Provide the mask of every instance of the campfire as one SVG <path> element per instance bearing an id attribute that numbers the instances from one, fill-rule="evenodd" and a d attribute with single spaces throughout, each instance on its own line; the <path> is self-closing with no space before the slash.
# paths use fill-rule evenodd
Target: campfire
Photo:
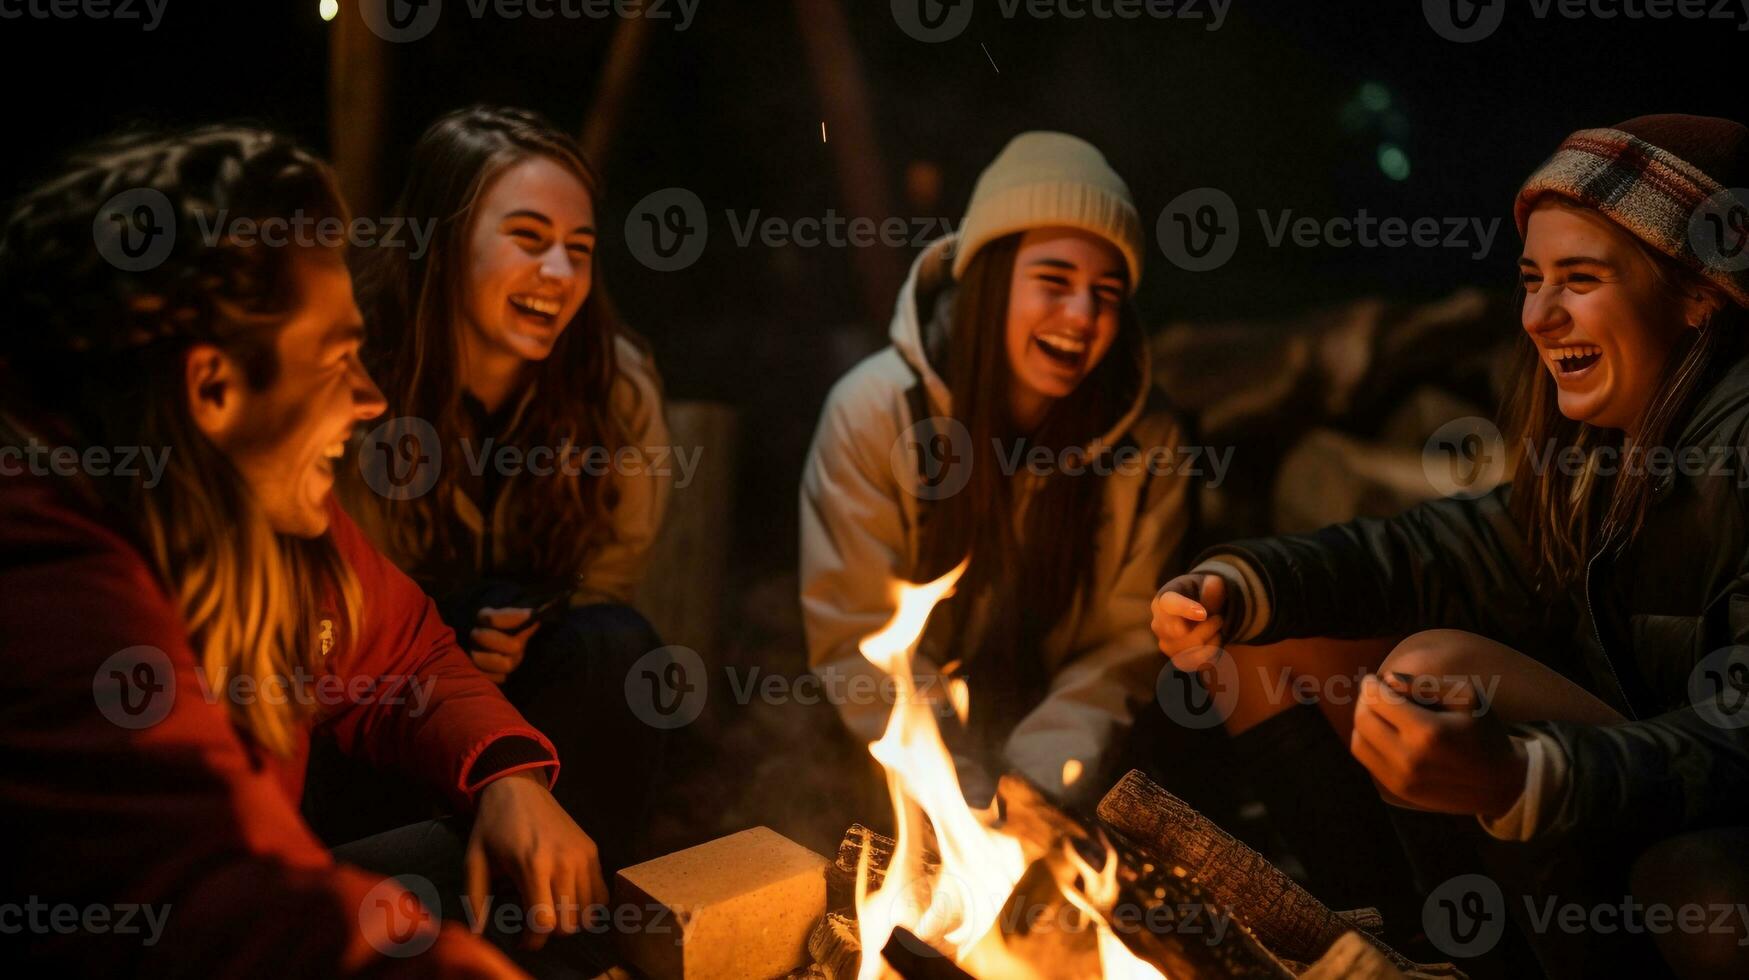
<path id="1" fill-rule="evenodd" d="M 969 807 L 931 705 L 917 693 L 911 662 L 932 608 L 950 595 L 964 564 L 935 582 L 897 585 L 897 610 L 889 625 L 860 644 L 864 657 L 891 677 L 898 693 L 883 736 L 868 747 L 885 771 L 897 836 L 888 839 L 857 824 L 847 832 L 827 876 L 828 913 L 808 942 L 814 964 L 803 974 L 836 980 L 934 977 L 1027 978 L 1295 977 L 1327 969 L 1326 976 L 1460 976 L 1451 968 L 1417 968 L 1371 937 L 1363 927 L 1378 928 L 1376 915 L 1331 912 L 1264 859 L 1134 772 L 1107 796 L 1097 819 L 1083 820 L 1056 807 L 1022 777 L 1004 775 L 988 808 Z M 953 708 L 964 722 L 970 701 L 963 679 L 949 685 Z M 1065 768 L 1065 783 L 1072 782 L 1082 768 L 1073 760 Z"/>
<path id="2" fill-rule="evenodd" d="M 653 979 L 787 976 L 799 980 L 1111 978 L 1119 980 L 1463 977 L 1453 966 L 1412 964 L 1375 936 L 1382 925 L 1375 910 L 1332 911 L 1259 854 L 1136 771 L 1117 782 L 1090 816 L 1067 812 L 1019 775 L 1003 775 L 987 808 L 968 806 L 937 721 L 940 706 L 921 698 L 911 669 L 930 610 L 951 593 L 963 565 L 932 583 L 895 585 L 896 613 L 886 627 L 860 644 L 863 655 L 891 678 L 897 694 L 886 728 L 868 750 L 884 769 L 893 809 L 895 837 L 852 824 L 831 861 L 765 828 L 754 828 L 620 871 L 617 878 L 622 906 L 661 909 L 682 926 L 678 943 L 667 929 L 629 930 L 619 937 L 623 961 Z M 945 695 L 963 723 L 972 693 L 957 679 Z M 1071 760 L 1064 773 L 1067 784 L 1081 767 Z"/>

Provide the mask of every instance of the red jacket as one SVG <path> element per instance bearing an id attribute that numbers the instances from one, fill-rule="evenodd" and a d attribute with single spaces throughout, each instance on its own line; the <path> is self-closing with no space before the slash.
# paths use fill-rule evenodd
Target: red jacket
<path id="1" fill-rule="evenodd" d="M 23 947 L 23 960 L 64 975 L 515 975 L 514 968 L 491 947 L 449 923 L 417 957 L 384 956 L 414 920 L 389 918 L 410 908 L 399 886 L 335 862 L 298 815 L 309 733 L 288 760 L 263 752 L 233 726 L 221 699 L 207 692 L 178 612 L 140 551 L 84 503 L 66 478 L 20 476 L 0 477 L 0 781 L 0 812 L 7 854 L 0 862 L 0 946 Z M 333 540 L 360 580 L 364 602 L 356 643 L 326 660 L 331 692 L 362 678 L 402 677 L 404 699 L 371 697 L 325 709 L 317 724 L 330 728 L 342 749 L 422 777 L 466 811 L 485 782 L 514 770 L 545 765 L 556 776 L 556 752 L 467 660 L 425 594 L 372 548 L 338 506 L 330 506 Z M 496 742 L 497 771 L 480 756 Z"/>

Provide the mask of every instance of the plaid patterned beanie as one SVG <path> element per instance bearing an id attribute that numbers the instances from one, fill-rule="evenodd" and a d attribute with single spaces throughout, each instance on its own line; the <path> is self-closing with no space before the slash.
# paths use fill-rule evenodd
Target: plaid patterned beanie
<path id="1" fill-rule="evenodd" d="M 1576 131 L 1535 171 L 1518 192 L 1513 214 L 1522 237 L 1533 206 L 1545 196 L 1556 195 L 1597 211 L 1652 247 L 1715 283 L 1738 304 L 1749 308 L 1749 127 L 1723 118 L 1673 114 L 1640 116 L 1612 127 Z"/>

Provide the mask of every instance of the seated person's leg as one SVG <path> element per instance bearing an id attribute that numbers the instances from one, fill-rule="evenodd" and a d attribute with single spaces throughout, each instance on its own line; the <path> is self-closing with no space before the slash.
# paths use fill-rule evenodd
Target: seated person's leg
<path id="1" fill-rule="evenodd" d="M 1657 946 L 1672 970 L 1681 978 L 1749 977 L 1749 922 L 1744 921 L 1749 904 L 1749 827 L 1728 827 L 1690 833 L 1664 840 L 1650 848 L 1634 862 L 1631 879 L 1632 893 L 1642 907 L 1662 907 L 1675 910 L 1668 920 L 1680 924 L 1684 908 L 1704 909 L 1699 932 L 1680 928 L 1652 933 Z"/>
<path id="2" fill-rule="evenodd" d="M 1400 641 L 1395 637 L 1360 640 L 1317 638 L 1288 640 L 1265 646 L 1236 645 L 1227 649 L 1238 671 L 1238 697 L 1224 724 L 1228 732 L 1236 736 L 1289 709 L 1312 699 L 1345 743 L 1352 726 L 1353 697 L 1359 676 L 1373 672 Z M 1308 697 L 1297 696 L 1303 691 Z"/>
<path id="3" fill-rule="evenodd" d="M 1638 975 L 1656 971 L 1659 954 L 1682 977 L 1743 976 L 1749 969 L 1749 933 L 1737 911 L 1749 893 L 1749 828 L 1736 827 L 1690 833 L 1657 843 L 1628 865 L 1631 855 L 1593 846 L 1573 846 L 1560 841 L 1504 842 L 1483 838 L 1483 852 L 1514 914 L 1546 968 L 1568 970 L 1579 976 L 1617 968 Z M 1495 641 L 1462 631 L 1436 630 L 1412 635 L 1388 655 L 1380 671 L 1453 680 L 1464 678 L 1488 693 L 1488 707 L 1507 723 L 1545 719 L 1604 726 L 1625 721 L 1614 709 L 1546 665 Z M 1614 923 L 1630 900 L 1633 906 L 1705 907 L 1710 927 L 1718 909 L 1730 909 L 1727 931 L 1654 932 L 1643 928 L 1593 928 L 1591 913 L 1598 912 Z M 1540 927 L 1522 913 L 1527 898 L 1536 907 L 1577 905 L 1587 912 L 1585 928 Z M 1453 818 L 1472 828 L 1467 818 Z"/>
<path id="4" fill-rule="evenodd" d="M 1317 639 L 1292 640 L 1265 646 L 1235 646 L 1228 649 L 1230 664 L 1213 683 L 1237 683 L 1237 696 L 1224 724 L 1232 739 L 1233 754 L 1256 799 L 1263 801 L 1272 827 L 1304 867 L 1309 888 L 1324 902 L 1338 908 L 1379 907 L 1392 940 L 1404 944 L 1419 928 L 1419 897 L 1414 891 L 1412 870 L 1398 843 L 1388 815 L 1364 769 L 1350 756 L 1347 743 L 1358 676 L 1372 673 L 1397 641 L 1395 637 L 1360 641 Z"/>
<path id="5" fill-rule="evenodd" d="M 553 795 L 598 844 L 606 874 L 649 856 L 639 852 L 641 832 L 647 823 L 665 733 L 639 716 L 628 698 L 628 676 L 643 657 L 664 647 L 651 624 L 628 606 L 603 604 L 570 609 L 561 621 L 546 625 L 529 641 L 524 661 L 507 679 L 502 690 L 526 718 L 555 744 L 562 766 Z M 640 669 L 652 669 L 660 679 L 663 664 L 643 664 Z"/>
<path id="6" fill-rule="evenodd" d="M 1379 670 L 1419 676 L 1480 679 L 1482 684 L 1498 683 L 1488 694 L 1491 708 L 1509 723 L 1539 720 L 1557 720 L 1588 724 L 1610 724 L 1626 720 L 1617 712 L 1588 691 L 1551 668 L 1529 656 L 1486 637 L 1464 631 L 1443 629 L 1419 632 L 1405 639 L 1390 652 Z"/>

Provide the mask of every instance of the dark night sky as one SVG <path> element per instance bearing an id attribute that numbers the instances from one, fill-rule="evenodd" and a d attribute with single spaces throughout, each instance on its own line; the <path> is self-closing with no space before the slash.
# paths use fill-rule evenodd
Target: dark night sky
<path id="1" fill-rule="evenodd" d="M 1212 273 L 1179 272 L 1154 247 L 1139 301 L 1146 320 L 1275 316 L 1367 293 L 1423 299 L 1472 283 L 1508 288 L 1517 240 L 1507 218 L 1511 191 L 1567 132 L 1648 112 L 1682 111 L 1744 118 L 1748 36 L 1735 21 L 1537 20 L 1532 0 L 1506 0 L 1504 25 L 1480 43 L 1452 44 L 1432 31 L 1417 0 L 1342 3 L 1233 0 L 1221 30 L 1204 30 L 1208 22 L 1003 18 L 999 0 L 976 0 L 971 25 L 954 41 L 924 45 L 898 30 L 886 0 L 843 0 L 871 93 L 874 123 L 896 202 L 908 162 L 934 161 L 944 174 L 939 216 L 957 220 L 978 169 L 1018 130 L 1062 127 L 1099 145 L 1132 186 L 1147 225 L 1178 192 L 1207 184 L 1228 192 L 1247 224 L 1235 259 Z M 138 116 L 174 122 L 246 117 L 291 131 L 318 148 L 326 145 L 327 31 L 314 0 L 168 1 L 162 24 L 149 34 L 119 22 L 0 19 L 0 75 L 7 88 L 8 153 L 0 157 L 0 187 L 42 172 L 65 146 Z M 792 217 L 844 210 L 791 3 L 774 0 L 703 0 L 688 31 L 656 30 L 607 173 L 606 229 L 645 193 L 671 184 L 692 188 L 715 214 L 726 208 Z M 736 248 L 717 231 L 699 263 L 680 273 L 653 273 L 604 241 L 605 275 L 628 319 L 652 339 L 675 396 L 728 399 L 775 435 L 753 451 L 783 454 L 763 488 L 788 507 L 807 434 L 829 381 L 885 333 L 862 313 L 845 250 Z M 540 108 L 566 128 L 579 129 L 613 21 L 469 18 L 464 0 L 447 0 L 444 18 L 424 41 L 392 46 L 384 175 L 393 187 L 405 149 L 436 113 L 474 100 L 498 100 Z M 1457 249 L 1266 248 L 1251 216 L 1259 208 L 1298 214 L 1503 219 L 1495 249 L 1481 260 Z M 1376 162 L 1380 141 L 1399 144 L 1411 164 L 1407 180 L 1388 179 Z M 1344 126 L 1344 110 L 1370 82 L 1386 106 Z M 31 1 L 0 0 L 3 11 Z"/>

